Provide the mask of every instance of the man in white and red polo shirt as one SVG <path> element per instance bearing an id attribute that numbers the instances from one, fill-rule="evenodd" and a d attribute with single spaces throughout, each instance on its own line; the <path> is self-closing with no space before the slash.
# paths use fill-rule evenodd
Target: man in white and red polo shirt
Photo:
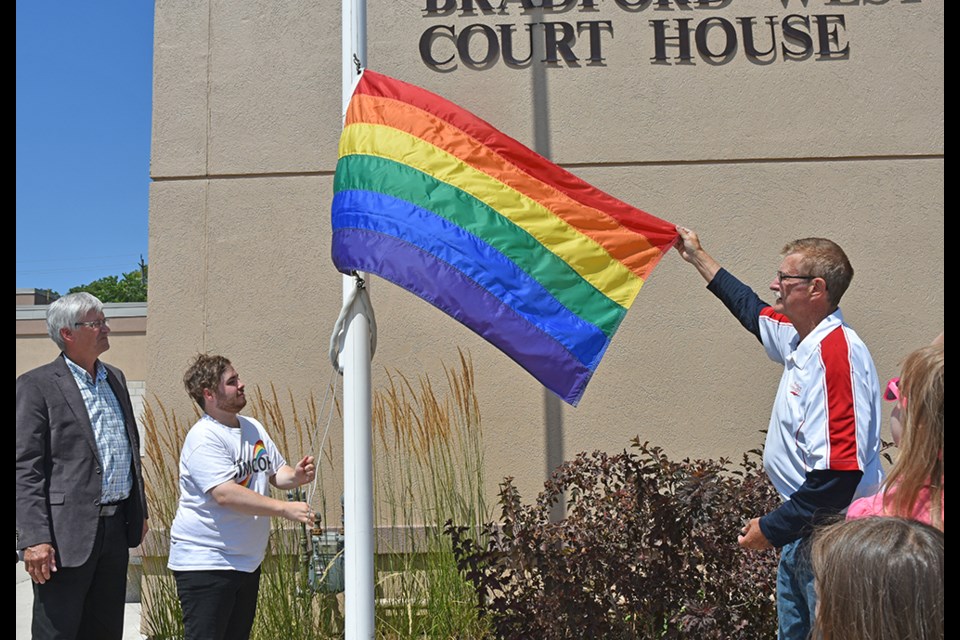
<path id="1" fill-rule="evenodd" d="M 806 640 L 816 608 L 813 578 L 805 543 L 816 522 L 842 512 L 854 498 L 875 493 L 884 475 L 880 463 L 880 395 L 877 374 L 870 353 L 858 335 L 844 323 L 838 305 L 854 274 L 846 255 L 836 243 L 822 238 L 804 238 L 785 245 L 781 264 L 769 288 L 777 294 L 774 305 L 765 304 L 756 293 L 725 270 L 703 249 L 695 232 L 678 226 L 677 249 L 683 259 L 694 265 L 708 283 L 708 287 L 760 341 L 770 358 L 784 367 L 771 415 L 764 451 L 764 469 L 784 501 L 776 510 L 745 523 L 737 542 L 745 549 L 781 548 L 777 593 L 780 640 Z"/>

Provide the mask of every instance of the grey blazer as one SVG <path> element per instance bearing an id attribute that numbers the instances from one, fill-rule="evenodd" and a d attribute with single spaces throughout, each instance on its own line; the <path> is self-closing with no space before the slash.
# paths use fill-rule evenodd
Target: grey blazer
<path id="1" fill-rule="evenodd" d="M 17 548 L 22 549 L 41 543 L 50 543 L 56 549 L 58 566 L 73 567 L 83 564 L 90 556 L 97 531 L 101 488 L 101 464 L 90 420 L 79 389 L 61 354 L 56 360 L 24 374 L 16 380 L 16 514 Z M 144 521 L 147 514 L 139 451 L 139 437 L 132 406 L 124 376 L 119 369 L 106 364 L 108 382 L 122 406 L 132 453 L 134 484 L 126 508 L 128 545 L 133 548 L 141 542 Z"/>

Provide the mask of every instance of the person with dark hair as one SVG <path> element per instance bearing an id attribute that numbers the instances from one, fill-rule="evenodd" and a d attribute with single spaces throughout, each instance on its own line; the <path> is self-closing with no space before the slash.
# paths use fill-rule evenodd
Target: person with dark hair
<path id="1" fill-rule="evenodd" d="M 315 479 L 314 456 L 305 456 L 293 467 L 289 466 L 260 422 L 239 413 L 246 406 L 245 387 L 230 361 L 219 355 L 197 354 L 182 379 L 188 393 L 204 412 L 187 434 L 180 456 L 180 502 L 171 528 L 168 566 L 174 573 L 183 614 L 185 640 L 248 639 L 254 620 L 259 589 L 260 571 L 269 536 L 269 518 L 273 516 L 305 524 L 314 524 L 314 512 L 306 502 L 283 501 L 269 497 L 269 486 L 290 490 Z"/>
<path id="2" fill-rule="evenodd" d="M 784 367 L 769 423 L 764 450 L 764 469 L 784 501 L 774 512 L 748 520 L 737 539 L 743 549 L 758 549 L 781 548 L 777 579 L 777 609 L 780 640 L 806 640 L 814 618 L 815 597 L 806 541 L 817 522 L 843 512 L 854 498 L 875 493 L 883 478 L 880 456 L 880 406 L 879 383 L 872 357 L 861 339 L 845 322 L 838 306 L 853 277 L 853 268 L 839 245 L 825 238 L 805 238 L 788 243 L 770 287 L 777 297 L 771 306 L 719 265 L 702 247 L 696 233 L 679 225 L 676 249 L 683 259 L 693 265 L 707 282 L 707 288 L 723 302 L 744 327 L 760 341 L 769 358 Z"/>
<path id="3" fill-rule="evenodd" d="M 868 517 L 825 526 L 814 534 L 812 545 L 812 563 L 818 600 L 812 638 L 816 640 L 942 640 L 944 636 L 944 537 L 942 531 L 918 521 L 895 517 Z"/>
<path id="4" fill-rule="evenodd" d="M 118 640 L 122 638 L 129 548 L 139 545 L 147 531 L 147 509 L 141 470 L 137 424 L 123 372 L 98 358 L 110 348 L 110 327 L 100 300 L 84 291 L 59 298 L 48 307 L 46 319 L 48 334 L 62 352 L 56 360 L 24 374 L 16 380 L 16 519 L 17 549 L 22 550 L 25 566 L 34 584 L 32 638 L 88 638 L 94 640 Z"/>
<path id="5" fill-rule="evenodd" d="M 944 530 L 944 345 L 941 341 L 912 352 L 905 360 L 900 377 L 889 381 L 884 397 L 896 403 L 892 415 L 894 441 L 901 450 L 879 494 L 854 501 L 847 511 L 847 518 L 851 519 L 873 515 L 893 515 L 916 519 Z"/>

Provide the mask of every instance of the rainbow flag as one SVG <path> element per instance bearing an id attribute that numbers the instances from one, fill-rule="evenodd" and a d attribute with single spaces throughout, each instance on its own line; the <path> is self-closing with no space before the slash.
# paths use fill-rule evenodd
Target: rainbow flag
<path id="1" fill-rule="evenodd" d="M 408 290 L 449 314 L 503 351 L 562 399 L 576 406 L 624 316 L 649 274 L 677 237 L 675 226 L 630 206 L 593 187 L 454 104 L 428 91 L 367 70 L 363 74 L 350 102 L 340 143 L 332 207 L 332 259 L 340 272 L 371 272 Z"/>

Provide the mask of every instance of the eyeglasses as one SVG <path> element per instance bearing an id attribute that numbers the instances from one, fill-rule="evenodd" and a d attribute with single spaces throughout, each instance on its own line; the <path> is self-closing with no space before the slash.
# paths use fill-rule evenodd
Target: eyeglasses
<path id="1" fill-rule="evenodd" d="M 900 397 L 899 385 L 900 377 L 892 377 L 887 384 L 883 396 L 886 401 L 898 401 Z"/>
<path id="2" fill-rule="evenodd" d="M 105 319 L 100 320 L 83 322 L 75 322 L 73 327 L 90 327 L 99 330 L 104 327 L 109 328 L 109 322 Z"/>
<path id="3" fill-rule="evenodd" d="M 809 275 L 796 275 L 786 274 L 781 271 L 777 271 L 776 275 L 777 277 L 778 283 L 782 285 L 783 281 L 789 279 L 793 279 L 809 281 L 817 278 L 817 276 Z"/>

